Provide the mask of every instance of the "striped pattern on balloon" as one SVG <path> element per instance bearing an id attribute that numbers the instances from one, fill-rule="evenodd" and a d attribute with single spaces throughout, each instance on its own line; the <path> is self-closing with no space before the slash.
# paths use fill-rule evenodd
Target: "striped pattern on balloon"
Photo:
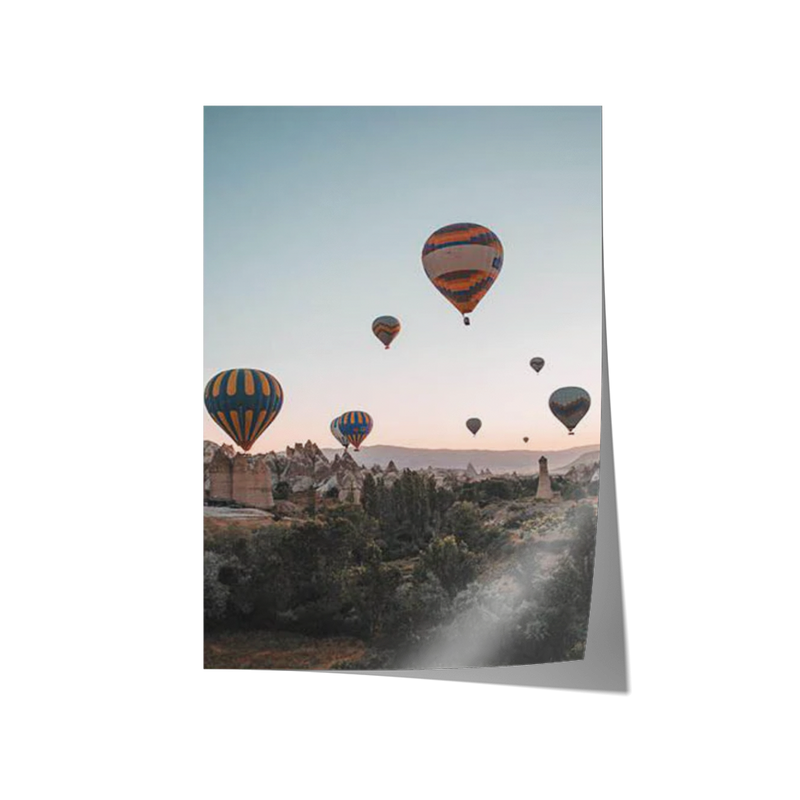
<path id="1" fill-rule="evenodd" d="M 216 424 L 244 451 L 249 451 L 255 442 L 274 421 L 283 406 L 283 389 L 275 377 L 261 370 L 248 368 L 238 368 L 223 371 L 212 377 L 205 387 L 204 398 L 207 411 Z"/>
<path id="2" fill-rule="evenodd" d="M 353 446 L 355 451 L 358 452 L 362 443 L 370 433 L 373 427 L 373 421 L 371 417 L 368 413 L 361 411 L 349 411 L 341 415 L 337 420 L 339 430 L 343 437 Z"/>
<path id="3" fill-rule="evenodd" d="M 390 345 L 400 332 L 401 328 L 400 322 L 397 318 L 388 315 L 386 316 L 381 316 L 375 319 L 372 324 L 372 330 L 375 336 L 385 345 L 385 349 L 389 349 Z"/>
<path id="4" fill-rule="evenodd" d="M 470 324 L 466 314 L 472 312 L 492 286 L 501 271 L 503 263 L 503 247 L 498 237 L 488 228 L 472 223 L 458 223 L 438 229 L 426 240 L 422 253 L 422 263 L 427 276 L 437 289 L 464 317 L 465 324 Z"/>

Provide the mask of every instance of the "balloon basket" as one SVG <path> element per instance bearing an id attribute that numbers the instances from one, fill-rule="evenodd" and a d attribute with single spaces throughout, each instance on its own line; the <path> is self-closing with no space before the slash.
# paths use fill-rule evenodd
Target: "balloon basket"
<path id="1" fill-rule="evenodd" d="M 464 316 L 463 321 L 464 319 L 464 324 L 465 326 L 469 326 L 471 323 L 470 324 L 470 319 L 466 316 Z"/>

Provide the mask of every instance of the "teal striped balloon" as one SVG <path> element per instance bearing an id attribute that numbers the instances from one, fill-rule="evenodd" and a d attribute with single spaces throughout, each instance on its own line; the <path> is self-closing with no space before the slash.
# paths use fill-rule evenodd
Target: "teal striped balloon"
<path id="1" fill-rule="evenodd" d="M 259 437 L 273 422 L 282 408 L 283 400 L 283 389 L 275 377 L 261 370 L 244 368 L 221 371 L 209 381 L 205 389 L 205 405 L 210 416 L 244 451 L 248 451 Z"/>

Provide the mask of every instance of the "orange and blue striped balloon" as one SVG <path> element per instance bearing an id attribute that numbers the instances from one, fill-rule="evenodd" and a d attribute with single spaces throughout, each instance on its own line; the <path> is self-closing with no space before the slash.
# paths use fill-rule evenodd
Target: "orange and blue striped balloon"
<path id="1" fill-rule="evenodd" d="M 373 421 L 370 415 L 362 411 L 349 411 L 341 415 L 338 419 L 338 429 L 342 436 L 354 447 L 355 451 L 359 451 L 361 445 L 373 428 Z"/>
<path id="2" fill-rule="evenodd" d="M 372 330 L 375 336 L 385 345 L 385 349 L 389 349 L 391 343 L 397 336 L 402 328 L 400 322 L 396 317 L 387 315 L 388 316 L 381 316 L 375 319 L 372 324 Z"/>
<path id="3" fill-rule="evenodd" d="M 427 276 L 438 290 L 464 317 L 465 324 L 469 324 L 468 313 L 473 311 L 492 286 L 502 269 L 504 256 L 503 247 L 497 235 L 484 226 L 471 223 L 458 223 L 439 228 L 426 240 L 422 254 L 422 262 Z"/>
<path id="4" fill-rule="evenodd" d="M 277 378 L 259 369 L 240 368 L 220 372 L 209 381 L 205 389 L 205 405 L 210 416 L 244 451 L 248 451 L 260 436 L 276 418 L 283 404 L 283 390 Z"/>

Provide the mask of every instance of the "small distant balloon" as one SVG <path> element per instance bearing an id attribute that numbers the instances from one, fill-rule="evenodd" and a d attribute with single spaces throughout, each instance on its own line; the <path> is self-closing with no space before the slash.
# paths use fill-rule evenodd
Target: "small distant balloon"
<path id="1" fill-rule="evenodd" d="M 338 429 L 347 442 L 353 446 L 355 451 L 358 452 L 362 443 L 370 433 L 373 427 L 373 421 L 371 417 L 368 413 L 361 411 L 349 411 L 341 415 L 338 419 Z"/>
<path id="2" fill-rule="evenodd" d="M 482 426 L 481 420 L 477 418 L 471 418 L 466 421 L 466 426 L 470 432 L 474 435 L 479 431 Z"/>
<path id="3" fill-rule="evenodd" d="M 282 408 L 283 400 L 283 390 L 277 378 L 259 369 L 239 368 L 223 371 L 212 377 L 205 387 L 204 400 L 208 413 L 217 425 L 238 445 L 246 452 L 272 423 Z"/>
<path id="4" fill-rule="evenodd" d="M 492 286 L 502 268 L 504 255 L 502 245 L 496 234 L 484 226 L 471 223 L 456 223 L 438 229 L 426 240 L 422 254 L 422 262 L 427 276 L 437 289 L 463 316 L 465 326 L 469 324 L 468 313 L 473 311 Z"/>
<path id="5" fill-rule="evenodd" d="M 540 357 L 535 357 L 530 360 L 530 365 L 537 373 L 541 371 L 545 363 L 544 359 Z"/>
<path id="6" fill-rule="evenodd" d="M 372 330 L 374 334 L 384 345 L 385 349 L 389 349 L 390 345 L 400 332 L 401 328 L 400 320 L 393 316 L 380 316 L 375 319 L 372 324 Z"/>
<path id="7" fill-rule="evenodd" d="M 527 444 L 529 441 L 529 437 L 525 436 L 524 438 L 523 436 L 523 442 Z"/>
<path id="8" fill-rule="evenodd" d="M 574 429 L 587 413 L 591 404 L 591 398 L 587 391 L 579 387 L 562 387 L 553 392 L 549 399 L 549 406 L 551 411 L 568 430 L 570 435 L 574 435 Z"/>

